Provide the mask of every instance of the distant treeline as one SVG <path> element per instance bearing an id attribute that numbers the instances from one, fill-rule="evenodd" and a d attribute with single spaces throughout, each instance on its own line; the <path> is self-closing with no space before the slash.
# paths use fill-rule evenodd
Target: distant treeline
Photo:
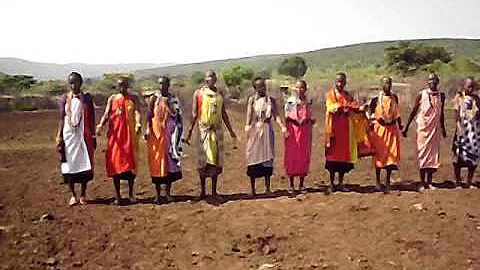
<path id="1" fill-rule="evenodd" d="M 444 46 L 427 45 L 417 42 L 400 42 L 384 48 L 384 59 L 382 65 L 378 64 L 373 65 L 368 61 L 354 64 L 335 66 L 328 69 L 320 68 L 309 62 L 309 58 L 297 56 L 287 56 L 267 68 L 263 68 L 235 63 L 217 71 L 221 80 L 221 84 L 225 86 L 228 95 L 232 98 L 239 98 L 244 95 L 245 89 L 249 89 L 251 79 L 257 76 L 287 81 L 293 81 L 299 78 L 304 78 L 311 84 L 318 84 L 325 80 L 329 80 L 334 72 L 341 70 L 353 74 L 361 74 L 355 79 L 368 81 L 368 78 L 376 78 L 379 74 L 405 77 L 412 76 L 422 72 L 435 72 L 443 76 L 474 76 L 480 74 L 480 65 L 475 59 L 456 55 Z M 61 94 L 67 90 L 66 82 L 61 80 L 37 81 L 34 77 L 27 75 L 9 75 L 0 73 L 0 94 L 7 94 L 16 96 L 23 95 L 32 95 L 36 94 L 54 96 Z M 108 95 L 114 92 L 115 83 L 119 76 L 129 76 L 132 82 L 132 90 L 140 92 L 153 90 L 157 88 L 157 81 L 160 75 L 170 76 L 167 74 L 141 75 L 132 74 L 108 73 L 99 78 L 85 78 L 83 88 L 88 92 Z M 188 89 L 193 91 L 203 80 L 203 70 L 199 70 L 188 75 L 177 75 L 171 76 L 173 88 L 181 89 Z"/>

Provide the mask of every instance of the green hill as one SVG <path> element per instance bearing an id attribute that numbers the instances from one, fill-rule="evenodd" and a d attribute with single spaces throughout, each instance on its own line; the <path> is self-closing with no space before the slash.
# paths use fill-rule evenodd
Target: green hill
<path id="1" fill-rule="evenodd" d="M 385 41 L 381 42 L 364 43 L 345 46 L 292 54 L 274 55 L 266 55 L 242 58 L 213 61 L 147 69 L 136 71 L 139 76 L 158 75 L 189 75 L 196 71 L 202 71 L 209 68 L 217 70 L 235 64 L 245 65 L 253 67 L 260 70 L 276 68 L 282 59 L 288 56 L 295 55 L 303 57 L 312 70 L 319 70 L 331 68 L 340 68 L 345 69 L 351 67 L 362 67 L 372 65 L 383 66 L 384 49 L 389 46 L 396 45 L 399 41 Z M 480 61 L 480 39 L 426 39 L 422 40 L 411 40 L 412 44 L 421 43 L 432 46 L 445 46 L 455 56 L 465 57 Z"/>

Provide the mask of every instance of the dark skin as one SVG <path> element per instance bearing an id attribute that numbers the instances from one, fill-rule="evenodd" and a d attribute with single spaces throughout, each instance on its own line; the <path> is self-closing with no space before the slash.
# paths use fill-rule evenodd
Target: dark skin
<path id="1" fill-rule="evenodd" d="M 428 78 L 427 83 L 428 87 L 432 90 L 434 94 L 441 94 L 441 110 L 440 123 L 442 131 L 442 135 L 445 139 L 447 136 L 444 118 L 444 113 L 445 97 L 443 93 L 440 93 L 438 89 L 439 79 L 435 74 L 430 74 Z M 420 179 L 423 185 L 424 186 L 420 188 L 420 192 L 424 188 L 428 188 L 432 189 L 433 188 L 432 184 L 433 176 L 435 169 L 425 168 L 420 170 Z M 408 130 L 411 123 L 417 114 L 420 106 L 421 96 L 422 95 L 418 95 L 415 101 L 414 106 L 410 114 L 407 124 L 404 129 L 402 133 L 404 137 L 407 137 Z"/>
<path id="2" fill-rule="evenodd" d="M 477 85 L 475 81 L 470 78 L 464 79 L 463 88 L 464 95 L 473 98 L 478 107 L 480 104 L 480 97 L 475 93 L 477 89 Z M 468 166 L 467 169 L 468 170 L 467 175 L 467 186 L 470 188 L 476 188 L 473 184 L 473 177 L 476 170 L 477 166 Z M 461 165 L 457 163 L 453 163 L 454 171 L 456 182 L 457 187 L 460 188 L 462 183 L 461 169 Z M 458 123 L 460 119 L 460 111 L 455 109 L 455 122 Z"/>
<path id="3" fill-rule="evenodd" d="M 79 96 L 83 94 L 81 89 L 82 81 L 80 77 L 76 75 L 73 74 L 68 77 L 68 82 L 70 90 L 69 93 L 70 96 Z M 63 133 L 64 119 L 65 118 L 61 117 L 57 131 L 57 146 L 59 146 L 64 143 L 63 142 Z M 86 195 L 87 183 L 81 183 L 81 191 L 80 196 L 82 203 Z M 69 187 L 72 194 L 72 196 L 76 198 L 75 186 L 73 181 L 69 182 Z"/>
<path id="4" fill-rule="evenodd" d="M 161 77 L 158 82 L 158 90 L 157 94 L 167 98 L 170 94 L 169 90 L 170 84 L 167 78 Z M 153 124 L 151 118 L 147 117 L 147 129 L 144 136 L 145 140 L 148 140 L 149 136 L 150 136 L 153 129 Z M 148 112 L 152 115 L 154 114 L 154 110 L 155 102 L 157 98 L 155 95 L 152 95 L 148 101 Z M 155 201 L 158 203 L 160 201 L 161 193 L 161 183 L 155 183 L 156 195 Z M 171 183 L 167 183 L 165 188 L 165 192 L 167 201 L 172 201 L 171 192 Z M 173 113 L 173 109 L 169 107 L 170 113 Z"/>
<path id="5" fill-rule="evenodd" d="M 205 86 L 214 92 L 218 91 L 216 87 L 217 78 L 216 73 L 210 70 L 205 73 Z M 228 116 L 225 106 L 222 106 L 221 110 L 222 116 L 222 120 L 229 132 L 231 137 L 235 140 L 237 137 L 233 129 Z M 192 114 L 191 125 L 190 125 L 185 143 L 188 145 L 190 145 L 192 133 L 196 123 L 199 119 L 200 115 L 199 116 L 195 110 Z M 204 175 L 200 175 L 200 197 L 205 197 L 206 191 L 206 178 Z M 211 176 L 212 184 L 212 195 L 217 197 L 217 189 L 218 175 Z M 193 97 L 193 104 L 197 104 L 197 91 Z"/>
<path id="6" fill-rule="evenodd" d="M 298 94 L 298 98 L 304 103 L 308 103 L 306 94 L 307 90 L 307 85 L 305 81 L 298 81 L 295 89 Z M 299 188 L 300 192 L 305 192 L 304 182 L 306 176 L 303 175 L 299 176 Z M 289 190 L 293 191 L 295 190 L 294 183 L 294 176 L 290 176 L 292 177 L 289 177 Z M 306 123 L 309 123 L 313 125 L 315 124 L 315 119 L 307 119 L 304 121 L 309 121 Z M 303 119 L 298 122 L 297 122 L 293 124 L 300 125 L 304 124 Z M 295 121 L 291 119 L 290 119 L 287 121 Z"/>
<path id="7" fill-rule="evenodd" d="M 398 97 L 391 92 L 392 84 L 392 79 L 388 77 L 382 78 L 382 90 L 385 96 L 392 96 L 396 100 L 398 105 Z M 390 193 L 391 185 L 391 176 L 393 168 L 388 166 L 383 168 L 386 172 L 385 186 L 384 193 L 386 194 Z M 381 172 L 382 168 L 376 168 L 376 190 L 381 190 Z M 372 113 L 374 113 L 378 102 L 382 102 L 375 99 L 373 99 L 369 107 Z M 403 129 L 400 116 L 396 120 L 399 130 Z M 386 124 L 383 118 L 374 120 L 379 124 L 383 126 Z"/>
<path id="8" fill-rule="evenodd" d="M 251 105 L 253 104 L 255 98 L 262 98 L 266 96 L 266 85 L 264 79 L 259 79 L 254 82 L 253 86 L 256 93 L 256 97 L 251 97 L 248 102 L 246 122 L 245 128 L 245 132 L 248 133 L 251 127 L 253 120 L 253 109 Z M 283 133 L 286 135 L 286 128 L 278 112 L 278 108 L 277 108 L 275 99 L 271 98 L 272 106 L 272 115 L 275 120 L 280 127 Z M 265 192 L 267 195 L 271 194 L 270 183 L 270 176 L 265 176 Z M 251 192 L 252 196 L 256 196 L 256 179 L 252 177 L 250 178 L 251 188 Z"/>
<path id="9" fill-rule="evenodd" d="M 108 121 L 112 112 L 111 107 L 114 96 L 113 95 L 108 99 L 105 111 L 101 119 L 99 124 L 97 126 L 97 136 L 101 135 L 103 127 Z M 117 89 L 119 93 L 125 96 L 128 95 L 129 81 L 127 78 L 120 78 L 117 82 Z M 120 187 L 120 180 L 121 180 L 119 176 L 114 176 L 113 179 L 115 191 L 115 199 L 114 203 L 119 204 L 121 200 Z M 138 136 L 141 130 L 141 115 L 136 106 L 135 111 L 135 118 L 136 124 L 135 130 Z M 131 202 L 135 202 L 134 193 L 134 179 L 128 179 L 129 197 Z"/>

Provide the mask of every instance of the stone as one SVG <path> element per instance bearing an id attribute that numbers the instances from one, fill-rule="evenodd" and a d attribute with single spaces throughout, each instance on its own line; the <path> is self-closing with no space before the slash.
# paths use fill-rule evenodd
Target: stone
<path id="1" fill-rule="evenodd" d="M 58 262 L 55 258 L 51 257 L 49 258 L 45 261 L 45 263 L 46 265 L 51 266 L 55 266 Z"/>
<path id="2" fill-rule="evenodd" d="M 48 213 L 46 213 L 42 215 L 40 219 L 40 221 L 50 221 L 55 220 L 55 218 L 52 214 Z"/>
<path id="3" fill-rule="evenodd" d="M 263 264 L 256 269 L 258 270 L 262 270 L 273 269 L 275 266 L 275 264 Z"/>

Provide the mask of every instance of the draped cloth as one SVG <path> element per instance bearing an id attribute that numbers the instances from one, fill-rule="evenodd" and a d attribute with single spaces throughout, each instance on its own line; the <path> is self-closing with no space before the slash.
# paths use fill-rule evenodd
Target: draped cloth
<path id="1" fill-rule="evenodd" d="M 398 99 L 394 94 L 387 96 L 381 92 L 378 97 L 372 101 L 372 105 L 374 105 L 373 124 L 373 131 L 370 136 L 375 152 L 372 160 L 375 168 L 384 168 L 388 167 L 397 170 L 400 159 L 400 131 L 396 123 L 398 118 L 400 118 L 400 113 Z"/>
<path id="2" fill-rule="evenodd" d="M 461 166 L 462 167 L 476 167 L 480 161 L 480 110 L 478 102 L 478 97 L 469 96 L 462 92 L 457 94 L 454 99 L 454 108 L 457 112 L 459 117 L 456 125 L 456 129 L 452 145 L 453 163 Z"/>
<path id="3" fill-rule="evenodd" d="M 201 176 L 214 176 L 222 173 L 223 169 L 223 139 L 222 116 L 222 111 L 224 104 L 224 99 L 222 94 L 207 87 L 203 87 L 194 93 L 193 114 L 198 116 L 198 144 L 197 148 L 198 158 L 198 170 Z"/>
<path id="4" fill-rule="evenodd" d="M 94 161 L 94 151 L 96 146 L 95 131 L 95 114 L 93 100 L 89 93 L 74 96 L 70 93 L 62 96 L 60 100 L 60 114 L 63 119 L 63 123 L 62 132 L 64 145 L 65 159 L 61 166 L 61 171 L 65 179 L 69 178 L 78 181 L 88 181 L 93 179 Z"/>
<path id="5" fill-rule="evenodd" d="M 290 96 L 285 104 L 286 127 L 287 127 L 288 136 L 285 140 L 284 165 L 286 172 L 289 177 L 296 176 L 306 176 L 309 172 L 312 143 L 312 129 L 313 125 L 312 104 L 304 100 L 301 100 L 295 96 Z"/>
<path id="6" fill-rule="evenodd" d="M 357 161 L 358 157 L 371 155 L 370 150 L 371 146 L 368 135 L 368 120 L 363 112 L 358 111 L 359 107 L 357 102 L 347 91 L 339 91 L 332 87 L 326 94 L 325 136 L 325 143 L 326 169 L 330 171 L 339 172 L 348 172 L 353 168 L 353 164 Z M 344 107 L 349 109 L 348 113 L 343 112 Z"/>
<path id="7" fill-rule="evenodd" d="M 136 124 L 135 115 L 136 107 L 138 104 L 135 97 L 130 94 L 124 95 L 120 94 L 114 94 L 111 98 L 111 106 L 109 115 L 108 132 L 107 130 L 108 145 L 106 153 L 106 166 L 108 178 L 124 173 L 130 173 L 135 174 L 137 167 L 137 160 L 138 140 L 135 128 Z"/>
<path id="8" fill-rule="evenodd" d="M 247 164 L 247 175 L 256 178 L 260 177 L 271 176 L 273 172 L 274 150 L 274 133 L 271 121 L 272 117 L 272 100 L 270 96 L 260 97 L 256 95 L 249 99 L 249 104 L 251 112 L 251 123 L 246 124 L 251 126 L 247 134 L 246 156 Z"/>
<path id="9" fill-rule="evenodd" d="M 441 130 L 441 124 L 442 102 L 441 98 L 442 94 L 439 92 L 435 92 L 430 89 L 425 89 L 420 92 L 420 104 L 416 118 L 417 130 L 417 160 L 420 169 L 438 169 L 440 165 L 439 156 L 440 152 Z"/>
<path id="10" fill-rule="evenodd" d="M 179 101 L 175 96 L 171 95 L 164 97 L 160 95 L 153 95 L 152 102 L 153 108 L 150 108 L 147 116 L 152 122 L 152 129 L 150 135 L 147 139 L 147 147 L 149 168 L 152 178 L 173 178 L 169 181 L 179 180 L 171 177 L 181 171 L 180 160 L 182 153 L 181 139 L 183 130 L 183 125 Z"/>

